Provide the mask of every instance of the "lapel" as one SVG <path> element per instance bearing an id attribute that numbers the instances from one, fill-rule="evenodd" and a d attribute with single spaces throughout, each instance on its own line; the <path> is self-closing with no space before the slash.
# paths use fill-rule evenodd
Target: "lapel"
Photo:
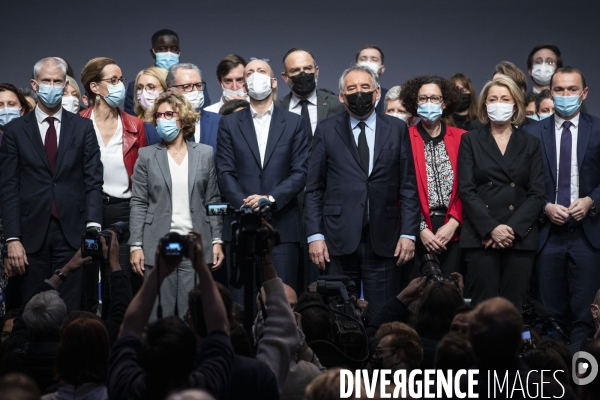
<path id="1" fill-rule="evenodd" d="M 270 159 L 276 146 L 282 135 L 285 129 L 285 123 L 284 112 L 277 107 L 273 107 L 273 113 L 271 119 L 268 136 L 264 159 L 264 163 L 263 169 L 267 166 Z"/>
<path id="2" fill-rule="evenodd" d="M 520 130 L 515 127 L 506 149 L 505 154 L 503 159 L 507 167 L 511 167 L 510 166 L 523 150 L 526 143 L 526 139 L 525 134 Z"/>
<path id="3" fill-rule="evenodd" d="M 360 160 L 358 149 L 355 143 L 350 124 L 350 120 L 349 115 L 346 111 L 338 117 L 338 122 L 335 127 L 336 130 L 343 142 L 348 148 L 357 163 L 359 168 L 362 170 L 362 166 Z"/>
<path id="4" fill-rule="evenodd" d="M 62 165 L 62 162 L 64 158 L 73 135 L 74 126 L 74 122 L 71 117 L 66 110 L 62 109 L 61 123 L 61 127 L 59 135 L 59 142 L 57 158 L 54 174 L 56 176 Z"/>
<path id="5" fill-rule="evenodd" d="M 491 159 L 495 161 L 498 165 L 505 173 L 509 177 L 512 179 L 508 165 L 502 155 L 502 154 L 491 133 L 489 124 L 479 130 L 478 139 L 481 146 Z M 513 138 L 511 135 L 505 154 L 506 154 Z"/>
<path id="6" fill-rule="evenodd" d="M 194 186 L 195 181 L 196 173 L 200 159 L 198 151 L 195 150 L 198 145 L 199 144 L 194 142 L 192 143 L 188 143 L 188 187 L 190 203 L 191 204 L 192 197 Z"/>
<path id="7" fill-rule="evenodd" d="M 118 109 L 119 114 L 121 118 L 122 128 L 123 132 L 122 133 L 123 153 L 124 157 L 134 146 L 138 139 L 138 131 L 134 123 L 130 120 L 130 116 L 124 112 Z"/>
<path id="8" fill-rule="evenodd" d="M 577 145 L 577 152 L 578 168 L 581 172 L 582 163 L 586 152 L 591 133 L 591 124 L 585 116 L 584 114 L 580 113 L 579 120 L 578 134 Z"/>
<path id="9" fill-rule="evenodd" d="M 25 114 L 24 118 L 26 123 L 24 126 L 24 134 L 28 137 L 39 156 L 48 169 L 48 171 L 52 172 L 45 150 L 44 146 L 39 129 L 34 109 L 32 112 Z"/>
<path id="10" fill-rule="evenodd" d="M 155 158 L 158 165 L 162 173 L 168 189 L 170 194 L 172 192 L 172 184 L 170 171 L 168 161 L 168 156 L 166 147 L 163 140 L 157 145 L 157 149 L 155 153 Z M 188 152 L 188 158 L 189 156 L 189 150 Z"/>
<path id="11" fill-rule="evenodd" d="M 259 167 L 262 168 L 256 133 L 254 126 L 250 109 L 250 107 L 245 108 L 245 109 L 238 111 L 238 126 L 242 136 L 243 136 L 247 143 Z"/>
<path id="12" fill-rule="evenodd" d="M 317 121 L 321 121 L 327 118 L 329 107 L 328 94 L 321 91 L 317 89 Z"/>
<path id="13" fill-rule="evenodd" d="M 413 154 L 418 155 L 413 157 L 415 162 L 419 164 L 415 169 L 416 169 L 417 180 L 426 198 L 428 198 L 428 185 L 426 168 L 425 161 L 424 141 L 418 131 L 418 127 L 414 126 L 409 128 L 409 133 L 411 136 L 411 143 L 413 151 Z M 448 137 L 447 133 L 443 141 L 446 141 Z"/>
<path id="14" fill-rule="evenodd" d="M 550 167 L 551 172 L 556 185 L 557 179 L 557 164 L 556 145 L 555 122 L 554 115 L 550 116 L 552 117 L 546 119 L 547 123 L 546 122 L 542 128 L 541 136 L 545 150 L 545 154 L 548 160 Z"/>
<path id="15" fill-rule="evenodd" d="M 387 121 L 383 118 L 376 111 L 376 119 L 375 142 L 373 168 L 374 170 L 380 153 L 390 134 L 391 130 Z"/>
<path id="16" fill-rule="evenodd" d="M 281 99 L 281 108 L 285 110 L 289 110 L 290 103 L 291 101 L 292 93 L 290 90 L 290 93 Z"/>

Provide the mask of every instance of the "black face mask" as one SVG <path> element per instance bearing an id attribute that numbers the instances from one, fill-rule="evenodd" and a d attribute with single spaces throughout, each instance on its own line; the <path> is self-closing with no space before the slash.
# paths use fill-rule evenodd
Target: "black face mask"
<path id="1" fill-rule="evenodd" d="M 314 91 L 316 87 L 315 73 L 308 74 L 304 72 L 300 72 L 302 73 L 290 77 L 292 83 L 291 90 L 299 96 L 303 97 L 308 95 Z"/>
<path id="2" fill-rule="evenodd" d="M 375 106 L 373 100 L 374 91 L 368 92 L 359 92 L 361 91 L 346 95 L 345 95 L 347 103 L 346 105 L 353 114 L 359 117 L 363 117 L 370 113 Z"/>
<path id="3" fill-rule="evenodd" d="M 463 93 L 461 96 L 461 100 L 460 104 L 457 108 L 457 112 L 462 112 L 466 110 L 470 107 L 471 103 L 471 94 L 469 93 Z"/>

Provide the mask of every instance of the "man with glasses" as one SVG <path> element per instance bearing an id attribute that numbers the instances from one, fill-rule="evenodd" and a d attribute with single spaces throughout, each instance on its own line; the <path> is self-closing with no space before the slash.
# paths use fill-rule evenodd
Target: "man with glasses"
<path id="1" fill-rule="evenodd" d="M 566 326 L 571 326 L 570 341 L 574 344 L 584 340 L 593 326 L 588 311 L 589 304 L 600 284 L 600 227 L 597 209 L 600 203 L 600 118 L 581 112 L 581 105 L 589 92 L 582 72 L 569 66 L 555 70 L 550 83 L 550 91 L 554 100 L 555 114 L 537 123 L 528 125 L 523 129 L 539 138 L 545 153 L 544 162 L 546 184 L 545 205 L 540 217 L 538 253 L 535 270 L 538 287 L 538 300 L 567 333 Z"/>
<path id="2" fill-rule="evenodd" d="M 201 72 L 196 65 L 189 63 L 180 63 L 170 67 L 166 78 L 167 90 L 184 96 L 192 105 L 195 110 L 200 113 L 200 117 L 196 125 L 196 129 L 193 137 L 188 140 L 208 145 L 216 152 L 218 126 L 221 115 L 203 110 L 202 109 L 205 99 L 205 85 L 201 78 Z"/>
<path id="3" fill-rule="evenodd" d="M 563 62 L 560 51 L 557 46 L 550 44 L 545 44 L 534 47 L 528 56 L 527 63 L 528 72 L 533 82 L 533 92 L 537 94 L 545 89 L 549 89 L 550 81 L 552 75 L 557 68 L 563 68 Z"/>
<path id="4" fill-rule="evenodd" d="M 414 329 L 403 323 L 397 321 L 383 324 L 377 331 L 376 336 L 379 342 L 370 360 L 370 364 L 373 370 L 386 369 L 391 370 L 392 373 L 398 370 L 405 370 L 408 376 L 412 370 L 420 368 L 423 357 L 423 349 L 421 345 L 421 340 L 418 334 Z"/>
<path id="5" fill-rule="evenodd" d="M 102 220 L 102 202 L 103 168 L 100 158 L 100 151 L 92 121 L 63 110 L 61 101 L 63 92 L 67 86 L 65 65 L 53 56 L 41 60 L 35 65 L 31 85 L 39 100 L 35 110 L 5 125 L 0 153 L 0 208 L 8 250 L 10 285 L 19 285 L 21 290 L 21 301 L 25 300 L 40 282 L 50 277 L 70 260 L 80 246 L 86 227 L 99 226 Z M 61 296 L 70 310 L 79 310 L 82 294 L 83 269 L 71 274 L 60 288 Z"/>

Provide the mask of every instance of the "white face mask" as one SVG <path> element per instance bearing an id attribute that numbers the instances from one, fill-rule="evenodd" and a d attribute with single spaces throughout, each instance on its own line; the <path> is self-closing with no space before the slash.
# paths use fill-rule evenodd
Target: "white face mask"
<path id="1" fill-rule="evenodd" d="M 252 98 L 259 101 L 264 99 L 271 94 L 272 90 L 271 77 L 265 74 L 255 72 L 247 78 L 248 95 Z"/>
<path id="2" fill-rule="evenodd" d="M 62 100 L 62 107 L 66 110 L 72 113 L 78 113 L 79 109 L 79 100 L 76 96 L 72 96 L 64 97 L 63 95 Z"/>
<path id="3" fill-rule="evenodd" d="M 222 86 L 223 92 L 223 97 L 227 100 L 225 101 L 229 101 L 232 96 L 241 96 L 245 98 L 249 97 L 248 96 L 245 92 L 243 88 L 243 87 L 237 90 L 233 90 L 227 89 Z"/>
<path id="4" fill-rule="evenodd" d="M 542 113 L 540 114 L 539 115 L 539 119 L 540 121 L 549 117 L 553 115 L 553 113 Z"/>
<path id="5" fill-rule="evenodd" d="M 195 90 L 191 92 L 185 92 L 184 95 L 188 101 L 192 104 L 193 108 L 197 111 L 201 109 L 204 104 L 204 96 L 203 91 L 199 91 Z"/>
<path id="6" fill-rule="evenodd" d="M 503 123 L 504 122 L 509 121 L 514 113 L 514 104 L 495 103 L 493 104 L 488 104 L 487 107 L 488 116 L 491 121 Z"/>
<path id="7" fill-rule="evenodd" d="M 551 77 L 555 70 L 555 68 L 545 63 L 537 64 L 532 67 L 532 78 L 535 83 L 541 86 L 546 86 L 550 84 Z"/>
<path id="8" fill-rule="evenodd" d="M 398 118 L 407 123 L 408 118 L 412 117 L 411 116 L 410 114 L 398 113 L 389 113 L 391 114 L 387 114 L 387 115 Z"/>
<path id="9" fill-rule="evenodd" d="M 358 65 L 363 66 L 365 66 L 372 70 L 376 75 L 379 75 L 379 70 L 381 67 L 380 65 L 371 61 L 362 61 L 358 63 Z"/>

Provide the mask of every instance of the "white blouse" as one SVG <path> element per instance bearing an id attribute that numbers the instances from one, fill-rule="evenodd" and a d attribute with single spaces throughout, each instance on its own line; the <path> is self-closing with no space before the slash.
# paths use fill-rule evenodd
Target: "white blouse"
<path id="1" fill-rule="evenodd" d="M 190 207 L 188 181 L 188 154 L 186 154 L 180 166 L 175 162 L 171 155 L 167 152 L 170 173 L 171 177 L 172 189 L 171 193 L 172 197 L 172 210 L 171 231 L 175 231 L 182 235 L 187 235 L 193 228 Z"/>

